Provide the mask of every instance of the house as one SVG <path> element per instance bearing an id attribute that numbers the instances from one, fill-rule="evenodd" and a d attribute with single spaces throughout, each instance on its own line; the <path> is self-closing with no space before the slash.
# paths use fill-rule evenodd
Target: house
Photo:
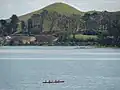
<path id="1" fill-rule="evenodd" d="M 11 39 L 10 44 L 13 45 L 23 45 L 30 44 L 36 41 L 36 38 L 33 36 L 12 36 Z"/>
<path id="2" fill-rule="evenodd" d="M 35 38 L 36 36 L 36 40 L 38 44 L 49 44 L 47 45 L 51 44 L 50 45 L 57 41 L 58 39 L 55 37 L 51 35 L 36 35 Z"/>

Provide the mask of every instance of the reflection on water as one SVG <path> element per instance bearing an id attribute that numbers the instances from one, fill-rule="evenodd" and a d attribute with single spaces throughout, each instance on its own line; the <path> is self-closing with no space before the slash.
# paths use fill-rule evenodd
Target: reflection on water
<path id="1" fill-rule="evenodd" d="M 120 49 L 113 49 L 109 48 L 105 49 L 100 48 L 88 49 L 74 49 L 74 47 L 1 47 L 0 50 L 0 90 L 52 90 L 120 90 L 120 60 Z M 65 82 L 66 83 L 54 84 L 43 84 L 42 82 L 46 80 L 64 80 Z"/>

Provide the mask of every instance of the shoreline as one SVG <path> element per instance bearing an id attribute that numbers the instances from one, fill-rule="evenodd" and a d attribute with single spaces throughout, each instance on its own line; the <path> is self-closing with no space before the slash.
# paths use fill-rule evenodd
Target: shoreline
<path id="1" fill-rule="evenodd" d="M 27 46 L 32 47 L 75 47 L 75 49 L 88 49 L 101 48 L 115 48 L 113 49 L 117 48 L 115 49 L 119 48 L 120 48 L 120 47 L 114 46 L 106 46 L 92 45 L 84 46 L 80 45 L 82 46 L 76 45 L 67 45 L 69 46 L 65 45 L 1 45 L 0 47 L 29 47 Z"/>

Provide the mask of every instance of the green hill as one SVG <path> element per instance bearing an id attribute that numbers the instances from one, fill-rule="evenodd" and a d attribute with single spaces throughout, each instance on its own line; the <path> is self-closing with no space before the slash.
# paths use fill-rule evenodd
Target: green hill
<path id="1" fill-rule="evenodd" d="M 51 12 L 55 11 L 63 15 L 68 15 L 68 16 L 72 14 L 81 14 L 84 12 L 81 12 L 75 8 L 67 4 L 63 3 L 56 3 L 49 5 L 45 7 L 42 9 L 29 13 L 25 15 L 20 16 L 19 19 L 22 20 L 26 21 L 27 20 L 34 14 L 39 14 L 44 10 L 48 10 L 46 11 Z"/>

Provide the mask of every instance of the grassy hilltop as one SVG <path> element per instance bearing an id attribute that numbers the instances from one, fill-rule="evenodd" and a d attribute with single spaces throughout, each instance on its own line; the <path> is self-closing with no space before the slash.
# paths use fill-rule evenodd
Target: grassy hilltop
<path id="1" fill-rule="evenodd" d="M 84 13 L 71 6 L 67 4 L 63 3 L 55 3 L 50 5 L 49 5 L 45 7 L 42 9 L 29 13 L 25 15 L 20 16 L 19 19 L 22 20 L 26 21 L 28 19 L 34 14 L 40 14 L 43 10 L 47 10 L 49 12 L 54 12 L 55 11 L 61 14 L 62 15 L 67 15 L 68 16 L 72 14 L 82 14 Z"/>

